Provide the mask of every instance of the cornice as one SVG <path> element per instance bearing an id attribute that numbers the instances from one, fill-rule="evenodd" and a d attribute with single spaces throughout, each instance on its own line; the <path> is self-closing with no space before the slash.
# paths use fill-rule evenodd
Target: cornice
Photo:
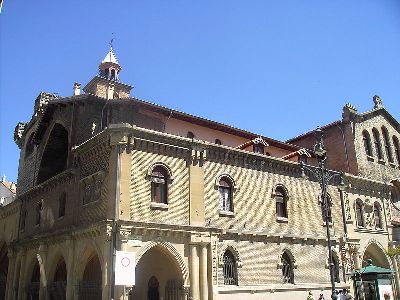
<path id="1" fill-rule="evenodd" d="M 19 210 L 21 205 L 21 201 L 19 200 L 14 200 L 14 201 L 10 203 L 7 205 L 0 207 L 0 219 L 4 219 L 14 214 L 18 213 Z"/>
<path id="2" fill-rule="evenodd" d="M 386 198 L 390 198 L 391 184 L 383 182 L 365 178 L 353 175 L 347 173 L 344 175 L 345 191 L 350 193 L 365 194 L 376 197 Z"/>
<path id="3" fill-rule="evenodd" d="M 71 168 L 70 168 L 55 176 L 38 185 L 27 191 L 21 195 L 17 196 L 17 198 L 21 201 L 25 201 L 28 199 L 35 197 L 40 194 L 43 193 L 48 192 L 48 191 L 53 189 L 57 186 L 68 181 L 68 182 L 75 178 L 76 174 L 76 173 L 75 169 Z"/>
<path id="4" fill-rule="evenodd" d="M 25 238 L 17 240 L 12 243 L 13 247 L 21 247 L 27 249 L 34 249 L 38 248 L 42 244 L 48 245 L 52 245 L 59 244 L 67 240 L 73 239 L 77 240 L 86 238 L 91 239 L 95 238 L 101 235 L 105 235 L 107 227 L 107 221 L 101 221 L 90 225 L 86 225 L 79 227 L 71 226 L 49 233 L 38 234 L 33 236 L 28 236 Z"/>

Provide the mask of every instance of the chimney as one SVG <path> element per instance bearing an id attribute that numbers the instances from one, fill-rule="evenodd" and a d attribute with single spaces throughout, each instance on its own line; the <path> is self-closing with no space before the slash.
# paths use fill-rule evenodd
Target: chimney
<path id="1" fill-rule="evenodd" d="M 6 175 L 3 175 L 1 179 L 1 182 L 6 182 Z"/>
<path id="2" fill-rule="evenodd" d="M 74 83 L 73 92 L 74 90 L 73 95 L 76 96 L 80 95 L 81 91 L 80 90 L 81 84 L 76 82 Z"/>

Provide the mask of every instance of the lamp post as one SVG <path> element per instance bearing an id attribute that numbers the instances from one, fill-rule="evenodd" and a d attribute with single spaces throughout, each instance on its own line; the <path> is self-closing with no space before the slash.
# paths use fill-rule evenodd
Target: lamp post
<path id="1" fill-rule="evenodd" d="M 325 223 L 328 244 L 329 264 L 330 276 L 332 293 L 330 297 L 334 300 L 338 299 L 338 295 L 336 294 L 335 283 L 334 265 L 332 249 L 332 243 L 330 233 L 330 222 L 331 218 L 330 209 L 330 202 L 327 196 L 327 188 L 330 181 L 336 177 L 342 178 L 342 173 L 333 173 L 328 171 L 325 167 L 325 163 L 327 156 L 326 150 L 323 143 L 323 131 L 318 127 L 314 132 L 316 139 L 316 143 L 314 146 L 314 153 L 318 161 L 318 168 L 312 168 L 305 165 L 301 160 L 300 164 L 302 171 L 302 176 L 305 176 L 304 170 L 306 170 L 314 176 L 319 182 L 321 189 L 322 211 Z"/>

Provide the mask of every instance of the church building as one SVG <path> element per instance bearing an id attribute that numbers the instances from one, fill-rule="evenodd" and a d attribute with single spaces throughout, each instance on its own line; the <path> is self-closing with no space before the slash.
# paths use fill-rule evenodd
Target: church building
<path id="1" fill-rule="evenodd" d="M 366 265 L 366 260 L 371 258 L 375 265 L 397 271 L 399 261 L 385 252 L 396 243 L 396 228 L 400 223 L 400 177 L 399 124 L 383 106 L 381 99 L 375 95 L 373 110 L 361 114 L 350 104 L 344 105 L 342 120 L 322 127 L 327 155 L 327 171 L 332 178 L 327 187 L 327 208 L 322 200 L 320 182 L 311 173 L 318 170 L 318 160 L 314 150 L 315 136 L 310 132 L 284 142 L 135 98 L 131 93 L 133 87 L 120 81 L 121 67 L 112 47 L 99 66 L 98 75 L 83 87 L 75 82 L 72 95 L 63 97 L 42 91 L 36 99 L 31 120 L 18 123 L 13 138 L 21 150 L 15 201 L 0 208 L 0 274 L 0 299 L 66 299 L 235 300 L 239 299 L 258 300 L 304 300 L 310 290 L 317 296 L 321 293 L 329 300 L 332 277 L 337 289 L 353 289 L 352 272 Z M 134 286 L 114 286 L 114 250 L 134 253 L 136 267 Z M 328 254 L 327 228 L 332 242 L 332 260 Z M 394 294 L 398 288 L 399 279 L 396 272 L 392 281 Z"/>

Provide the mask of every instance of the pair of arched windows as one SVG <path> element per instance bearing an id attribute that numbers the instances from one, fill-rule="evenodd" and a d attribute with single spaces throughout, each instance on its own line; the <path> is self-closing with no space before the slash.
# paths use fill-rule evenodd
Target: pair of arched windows
<path id="1" fill-rule="evenodd" d="M 365 227 L 364 209 L 364 205 L 362 201 L 358 199 L 355 204 L 356 216 L 357 226 L 360 227 Z M 381 207 L 379 203 L 374 203 L 373 208 L 373 214 L 374 218 L 375 228 L 379 229 L 383 229 L 382 214 L 382 212 Z"/>
<path id="2" fill-rule="evenodd" d="M 382 126 L 381 130 L 382 130 L 383 139 L 384 143 L 385 154 L 387 158 L 390 163 L 394 163 L 394 158 L 395 155 L 398 164 L 400 164 L 400 157 L 399 142 L 397 137 L 393 136 L 392 140 L 394 146 L 394 157 L 393 155 L 392 147 L 391 145 L 388 131 L 386 127 Z M 379 160 L 383 160 L 383 154 L 379 131 L 375 128 L 372 129 L 373 137 L 373 142 L 376 154 Z M 365 129 L 362 134 L 363 134 L 363 142 L 365 150 L 367 156 L 371 157 L 373 156 L 373 152 L 371 144 L 371 138 L 369 132 Z"/>

